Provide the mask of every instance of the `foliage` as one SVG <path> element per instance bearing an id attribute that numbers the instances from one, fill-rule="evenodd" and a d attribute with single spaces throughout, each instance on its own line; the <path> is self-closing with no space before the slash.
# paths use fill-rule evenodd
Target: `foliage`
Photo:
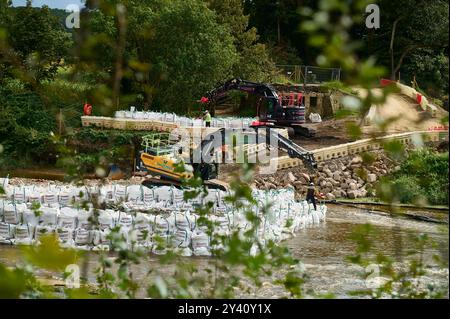
<path id="1" fill-rule="evenodd" d="M 38 86 L 43 80 L 52 79 L 55 75 L 59 66 L 63 64 L 63 60 L 67 55 L 67 49 L 71 46 L 70 41 L 71 41 L 70 34 L 65 31 L 59 21 L 51 12 L 49 8 L 45 6 L 41 8 L 33 8 L 30 0 L 24 8 L 12 8 L 7 6 L 1 10 L 6 14 L 0 14 L 0 19 L 8 19 L 5 21 L 0 21 L 0 27 L 4 28 L 4 39 L 10 49 L 0 48 L 0 56 L 4 56 L 5 62 L 1 67 L 7 72 L 2 72 L 0 78 L 0 84 L 8 77 L 15 77 L 19 73 L 21 78 L 27 86 L 34 87 Z"/>
<path id="2" fill-rule="evenodd" d="M 51 151 L 50 138 L 50 132 L 55 130 L 55 120 L 52 114 L 48 113 L 45 109 L 42 101 L 39 96 L 33 93 L 26 94 L 8 95 L 0 97 L 1 104 L 0 111 L 0 140 L 5 151 L 0 155 L 0 161 L 5 161 L 5 166 L 10 163 L 11 157 L 26 160 L 32 160 L 38 162 L 40 159 L 45 160 Z"/>
<path id="3" fill-rule="evenodd" d="M 449 201 L 448 192 L 448 187 L 449 183 L 447 174 L 441 172 L 448 172 L 449 166 L 449 157 L 448 152 L 444 153 L 437 153 L 427 150 L 421 150 L 410 153 L 407 159 L 401 165 L 399 170 L 393 174 L 389 180 L 392 184 L 392 188 L 401 203 L 422 202 L 424 199 L 431 204 L 438 205 L 448 205 Z"/>
<path id="4" fill-rule="evenodd" d="M 249 28 L 249 16 L 244 14 L 242 0 L 208 0 L 209 8 L 215 11 L 217 20 L 220 24 L 228 27 L 233 38 L 233 42 L 238 56 L 238 60 L 234 66 L 232 71 L 233 77 L 238 77 L 254 81 L 262 82 L 267 81 L 271 78 L 275 71 L 275 67 L 269 57 L 265 45 L 258 42 L 257 28 L 253 27 Z"/>

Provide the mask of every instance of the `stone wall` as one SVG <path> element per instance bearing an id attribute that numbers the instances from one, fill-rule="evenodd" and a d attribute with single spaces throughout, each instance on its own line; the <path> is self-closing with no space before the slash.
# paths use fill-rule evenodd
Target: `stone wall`
<path id="1" fill-rule="evenodd" d="M 312 173 L 303 167 L 297 167 L 287 170 L 281 170 L 272 175 L 260 175 L 256 177 L 254 182 L 256 187 L 262 189 L 272 189 L 291 186 L 295 188 L 299 196 L 303 197 L 306 193 L 306 188 L 312 180 L 315 184 L 318 191 L 325 194 L 326 198 L 331 200 L 337 198 L 349 198 L 351 199 L 370 196 L 375 186 L 380 177 L 388 174 L 399 168 L 381 151 L 375 151 L 370 154 L 373 156 L 373 162 L 369 165 L 365 163 L 360 155 L 352 155 L 330 160 L 319 162 L 317 171 Z"/>

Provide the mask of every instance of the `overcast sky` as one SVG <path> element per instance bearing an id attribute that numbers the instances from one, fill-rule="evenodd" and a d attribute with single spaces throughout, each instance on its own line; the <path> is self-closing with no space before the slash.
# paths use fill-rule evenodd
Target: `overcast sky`
<path id="1" fill-rule="evenodd" d="M 37 7 L 41 7 L 42 5 L 46 5 L 50 7 L 51 8 L 55 8 L 64 9 L 70 4 L 75 4 L 81 6 L 82 6 L 82 1 L 80 0 L 33 0 L 33 6 Z M 23 6 L 26 4 L 26 0 L 14 0 L 12 1 L 14 6 Z"/>

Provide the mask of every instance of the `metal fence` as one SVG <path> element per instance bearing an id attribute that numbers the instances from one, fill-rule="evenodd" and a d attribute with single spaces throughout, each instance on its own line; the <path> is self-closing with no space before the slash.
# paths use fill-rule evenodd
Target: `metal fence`
<path id="1" fill-rule="evenodd" d="M 276 65 L 282 72 L 282 73 L 286 78 L 295 83 L 308 85 L 309 84 L 320 84 L 325 82 L 338 81 L 340 80 L 341 72 L 341 68 L 324 68 L 312 66 L 298 65 Z"/>

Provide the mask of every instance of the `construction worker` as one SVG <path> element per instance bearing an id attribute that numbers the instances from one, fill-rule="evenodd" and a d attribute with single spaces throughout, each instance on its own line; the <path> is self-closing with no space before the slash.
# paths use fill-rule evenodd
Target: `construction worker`
<path id="1" fill-rule="evenodd" d="M 83 107 L 83 112 L 85 116 L 90 116 L 92 113 L 92 105 L 86 102 Z"/>
<path id="2" fill-rule="evenodd" d="M 208 110 L 205 110 L 204 113 L 203 120 L 205 121 L 205 125 L 206 127 L 210 127 L 211 126 L 211 122 L 212 118 Z"/>
<path id="3" fill-rule="evenodd" d="M 314 207 L 314 210 L 317 210 L 316 201 L 315 197 L 316 193 L 315 189 L 314 184 L 315 183 L 311 182 L 308 187 L 307 190 L 306 200 L 308 203 L 312 203 Z"/>

